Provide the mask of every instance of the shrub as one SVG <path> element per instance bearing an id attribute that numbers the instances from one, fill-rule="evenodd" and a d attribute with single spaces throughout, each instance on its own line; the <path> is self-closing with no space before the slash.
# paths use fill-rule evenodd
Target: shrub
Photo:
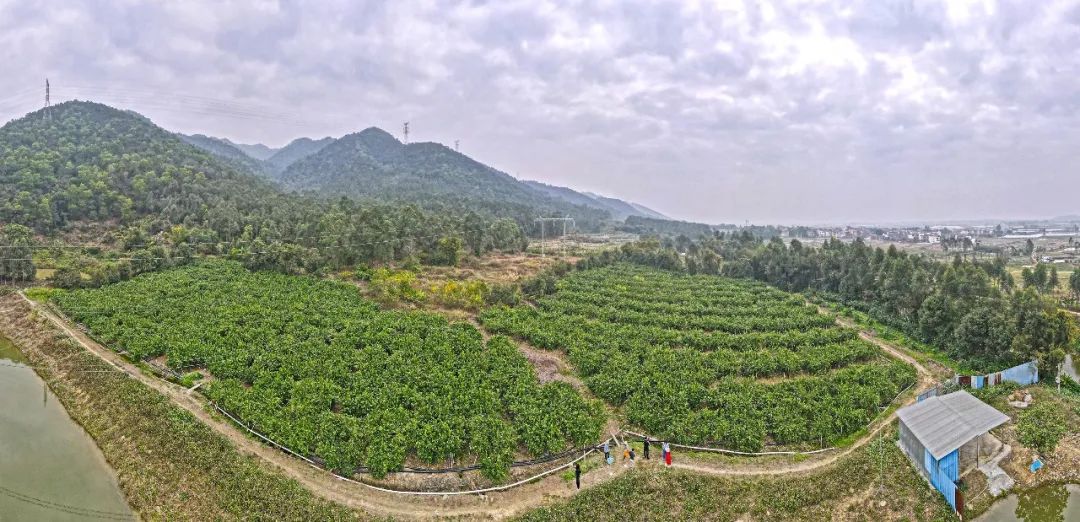
<path id="1" fill-rule="evenodd" d="M 1052 453 L 1059 441 L 1068 430 L 1065 414 L 1053 403 L 1043 401 L 1032 406 L 1020 414 L 1018 424 L 1019 439 L 1022 444 L 1043 453 Z"/>

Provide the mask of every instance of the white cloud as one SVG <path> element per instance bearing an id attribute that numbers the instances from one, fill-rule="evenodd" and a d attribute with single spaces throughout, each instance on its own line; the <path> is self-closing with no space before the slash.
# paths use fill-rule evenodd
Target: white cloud
<path id="1" fill-rule="evenodd" d="M 610 1 L 392 2 L 339 0 L 322 2 L 130 2 L 109 5 L 73 0 L 40 5 L 0 0 L 0 57 L 7 73 L 0 79 L 0 116 L 15 117 L 41 104 L 35 87 L 48 74 L 58 97 L 93 98 L 140 110 L 168 128 L 280 144 L 300 135 L 338 135 L 376 124 L 396 133 L 402 121 L 411 120 L 414 139 L 461 140 L 464 151 L 511 173 L 639 200 L 680 217 L 713 221 L 813 221 L 1056 214 L 1071 211 L 1080 177 L 1071 172 L 1080 125 L 1080 2 L 867 0 L 829 1 Z"/>

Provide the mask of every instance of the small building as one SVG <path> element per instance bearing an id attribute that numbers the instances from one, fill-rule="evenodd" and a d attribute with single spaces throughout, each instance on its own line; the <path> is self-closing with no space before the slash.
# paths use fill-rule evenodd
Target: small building
<path id="1" fill-rule="evenodd" d="M 960 514 L 963 510 L 963 499 L 955 484 L 965 470 L 978 463 L 983 437 L 991 430 L 1009 421 L 1009 417 L 963 390 L 941 396 L 931 397 L 896 411 L 899 421 L 899 445 L 915 467 L 932 485 L 944 495 L 948 503 Z"/>

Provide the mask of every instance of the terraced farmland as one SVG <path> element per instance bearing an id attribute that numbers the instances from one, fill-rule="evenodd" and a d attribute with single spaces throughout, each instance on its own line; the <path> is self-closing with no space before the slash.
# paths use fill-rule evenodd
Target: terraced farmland
<path id="1" fill-rule="evenodd" d="M 480 316 L 484 326 L 493 332 L 516 336 L 542 348 L 565 351 L 591 390 L 609 403 L 624 408 L 628 421 L 654 435 L 691 443 L 716 443 L 731 449 L 757 451 L 768 445 L 814 447 L 843 437 L 862 428 L 878 413 L 878 409 L 915 381 L 916 373 L 912 367 L 886 357 L 876 347 L 859 339 L 855 331 L 842 328 L 798 297 L 755 282 L 711 276 L 694 276 L 624 264 L 573 272 L 558 283 L 555 294 L 538 299 L 533 306 L 491 308 Z"/>
<path id="2" fill-rule="evenodd" d="M 200 369 L 213 377 L 202 389 L 206 395 L 260 431 L 301 454 L 321 459 L 332 469 L 349 474 L 363 465 L 377 477 L 401 467 L 409 458 L 436 465 L 453 459 L 459 465 L 477 462 L 489 478 L 504 478 L 516 454 L 525 453 L 537 456 L 597 442 L 604 419 L 600 403 L 586 401 L 567 383 L 540 384 L 528 362 L 504 336 L 484 341 L 479 331 L 467 323 L 449 323 L 444 317 L 431 313 L 382 311 L 348 285 L 312 278 L 250 272 L 233 262 L 205 262 L 91 290 L 79 290 L 59 294 L 53 299 L 69 316 L 90 328 L 97 338 L 140 359 L 164 356 L 174 369 Z"/>

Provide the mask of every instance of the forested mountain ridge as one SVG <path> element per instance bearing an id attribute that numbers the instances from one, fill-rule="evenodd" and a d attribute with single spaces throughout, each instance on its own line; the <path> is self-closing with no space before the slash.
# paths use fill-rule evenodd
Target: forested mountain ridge
<path id="1" fill-rule="evenodd" d="M 252 144 L 245 144 L 233 142 L 231 140 L 225 139 L 225 141 L 254 159 L 265 161 L 281 150 L 279 149 L 272 148 L 260 143 Z"/>
<path id="2" fill-rule="evenodd" d="M 360 132 L 344 136 L 311 155 L 297 161 L 286 169 L 279 179 L 286 188 L 334 197 L 345 195 L 352 197 L 414 203 L 427 207 L 449 201 L 465 205 L 487 215 L 511 216 L 523 223 L 529 222 L 539 214 L 572 216 L 585 228 L 594 227 L 611 216 L 603 209 L 574 204 L 539 192 L 511 176 L 440 144 L 428 142 L 404 144 L 385 131 L 372 127 Z"/>
<path id="3" fill-rule="evenodd" d="M 313 140 L 309 138 L 303 137 L 294 140 L 284 147 L 278 150 L 271 156 L 266 159 L 266 162 L 269 166 L 275 177 L 285 170 L 289 166 L 297 161 L 317 152 L 331 143 L 335 141 L 332 137 L 327 137 L 317 140 Z"/>
<path id="4" fill-rule="evenodd" d="M 433 200 L 473 207 L 479 205 L 494 215 L 513 215 L 524 223 L 532 219 L 526 215 L 546 209 L 558 214 L 574 215 L 588 229 L 603 220 L 605 211 L 615 221 L 624 221 L 629 215 L 663 220 L 667 217 L 646 207 L 618 199 L 532 181 L 520 180 L 440 144 L 428 142 L 404 144 L 382 129 L 371 127 L 336 140 L 329 137 L 318 140 L 298 138 L 265 159 L 259 156 L 267 146 L 241 146 L 227 139 L 198 135 L 179 135 L 187 142 L 264 177 L 280 182 L 286 189 L 332 196 L 344 195 L 352 197 L 419 203 L 426 206 Z M 261 147 L 253 157 L 246 148 Z"/>
<path id="5" fill-rule="evenodd" d="M 268 164 L 250 155 L 228 140 L 199 134 L 191 135 L 178 134 L 176 135 L 187 143 L 228 161 L 253 173 L 264 177 L 268 169 Z"/>
<path id="6" fill-rule="evenodd" d="M 201 253 L 236 257 L 250 267 L 301 273 L 351 266 L 357 263 L 409 259 L 453 263 L 461 249 L 482 253 L 493 249 L 518 250 L 526 244 L 520 227 L 507 219 L 485 218 L 463 206 L 447 205 L 425 211 L 413 205 L 364 203 L 338 197 L 332 201 L 288 193 L 234 163 L 189 144 L 140 115 L 95 103 L 72 101 L 34 112 L 0 127 L 0 224 L 29 226 L 37 236 L 50 236 L 67 230 L 75 223 L 94 222 L 112 232 L 102 241 L 131 254 L 118 263 L 81 259 L 71 268 L 68 284 L 90 284 L 78 274 L 89 275 L 93 283 L 114 281 L 138 272 L 184 262 Z"/>
<path id="7" fill-rule="evenodd" d="M 643 206 L 617 199 L 586 192 L 579 192 L 567 187 L 555 186 L 536 181 L 526 180 L 522 182 L 537 191 L 551 197 L 558 198 L 573 204 L 588 206 L 609 211 L 615 220 L 624 220 L 629 216 L 651 217 L 658 219 L 668 219 L 666 216 Z"/>

